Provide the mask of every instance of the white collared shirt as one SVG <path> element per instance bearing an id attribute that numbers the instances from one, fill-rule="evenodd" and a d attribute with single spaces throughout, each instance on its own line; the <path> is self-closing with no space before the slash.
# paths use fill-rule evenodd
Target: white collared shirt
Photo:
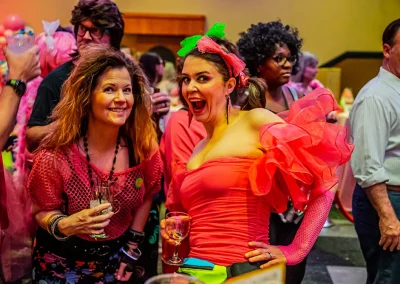
<path id="1" fill-rule="evenodd" d="M 381 67 L 378 76 L 371 80 L 361 89 L 354 102 L 350 116 L 350 120 L 352 135 L 355 147 L 351 160 L 351 164 L 353 172 L 358 184 L 363 188 L 369 187 L 376 184 L 384 182 L 390 185 L 400 185 L 400 122 L 399 118 L 400 112 L 400 79 L 391 73 Z"/>

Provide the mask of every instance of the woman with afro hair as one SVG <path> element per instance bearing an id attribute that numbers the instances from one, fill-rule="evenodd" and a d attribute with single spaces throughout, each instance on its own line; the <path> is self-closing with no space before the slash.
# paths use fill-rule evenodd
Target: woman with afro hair
<path id="1" fill-rule="evenodd" d="M 275 113 L 280 113 L 288 110 L 290 106 L 294 101 L 303 96 L 285 85 L 289 82 L 293 69 L 297 67 L 302 41 L 299 37 L 297 29 L 295 29 L 278 21 L 273 22 L 253 24 L 246 32 L 240 33 L 241 37 L 237 43 L 240 54 L 244 60 L 251 76 L 261 77 L 267 83 L 268 89 L 264 97 L 256 98 L 249 98 L 248 103 L 243 106 L 244 109 L 250 109 L 259 107 L 266 108 Z"/>

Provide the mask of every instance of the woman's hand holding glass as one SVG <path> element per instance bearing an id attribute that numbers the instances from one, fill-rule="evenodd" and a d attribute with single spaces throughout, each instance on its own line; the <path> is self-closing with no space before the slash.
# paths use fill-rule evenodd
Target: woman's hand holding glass
<path id="1" fill-rule="evenodd" d="M 175 246 L 175 250 L 173 256 L 169 259 L 163 259 L 166 264 L 173 265 L 180 265 L 184 262 L 178 255 L 178 247 L 184 239 L 188 236 L 190 229 L 190 224 L 191 222 L 190 217 L 187 213 L 181 212 L 171 212 L 166 215 L 166 219 L 162 221 L 160 225 L 161 227 L 161 234 L 163 238 L 170 243 L 172 242 Z"/>
<path id="2" fill-rule="evenodd" d="M 58 228 L 61 233 L 67 236 L 78 235 L 95 235 L 104 234 L 105 227 L 109 225 L 111 217 L 115 214 L 113 212 L 109 212 L 105 214 L 101 213 L 111 209 L 111 203 L 105 203 L 90 209 L 85 209 L 60 220 L 58 224 Z"/>

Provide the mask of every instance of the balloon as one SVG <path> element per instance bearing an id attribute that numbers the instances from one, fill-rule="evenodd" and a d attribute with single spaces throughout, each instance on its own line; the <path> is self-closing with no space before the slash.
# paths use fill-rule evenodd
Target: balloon
<path id="1" fill-rule="evenodd" d="M 0 36 L 4 36 L 5 29 L 3 25 L 0 25 Z"/>
<path id="2" fill-rule="evenodd" d="M 26 28 L 25 27 L 25 24 L 21 17 L 19 15 L 13 14 L 9 14 L 4 21 L 4 27 L 5 29 L 9 29 L 13 31 L 15 31 Z"/>

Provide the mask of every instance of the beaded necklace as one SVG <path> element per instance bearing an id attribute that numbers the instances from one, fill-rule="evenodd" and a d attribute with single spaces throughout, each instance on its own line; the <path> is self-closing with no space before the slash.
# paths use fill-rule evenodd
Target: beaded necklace
<path id="1" fill-rule="evenodd" d="M 94 183 L 92 175 L 92 169 L 90 165 L 90 158 L 88 152 L 88 143 L 87 138 L 85 135 L 83 138 L 84 144 L 84 148 L 86 155 L 86 159 L 88 163 L 88 171 L 91 189 L 94 185 Z M 113 162 L 108 180 L 109 182 L 113 182 L 112 178 L 114 173 L 117 156 L 120 144 L 120 137 L 118 136 L 116 144 L 115 155 L 113 161 Z"/>

